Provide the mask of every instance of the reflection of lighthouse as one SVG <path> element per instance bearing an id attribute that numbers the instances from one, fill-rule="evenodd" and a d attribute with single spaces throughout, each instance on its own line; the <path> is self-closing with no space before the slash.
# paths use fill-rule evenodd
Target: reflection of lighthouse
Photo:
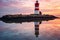
<path id="1" fill-rule="evenodd" d="M 40 14 L 41 16 L 41 10 L 39 13 L 39 5 L 38 0 L 36 0 L 35 7 L 35 13 L 33 14 Z"/>
<path id="2" fill-rule="evenodd" d="M 38 37 L 39 35 L 39 25 L 43 22 L 41 21 L 37 22 L 34 22 L 35 28 L 35 36 Z"/>
<path id="3" fill-rule="evenodd" d="M 37 38 L 39 34 L 39 22 L 34 22 L 35 24 L 35 34 Z"/>

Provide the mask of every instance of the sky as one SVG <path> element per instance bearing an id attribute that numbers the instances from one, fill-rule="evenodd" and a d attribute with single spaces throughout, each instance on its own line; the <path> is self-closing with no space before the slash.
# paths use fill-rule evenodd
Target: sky
<path id="1" fill-rule="evenodd" d="M 22 14 L 26 15 L 27 14 L 34 14 L 34 4 L 36 0 L 0 0 L 0 16 L 2 16 L 8 14 Z M 40 5 L 39 8 L 43 15 L 44 14 L 48 14 L 53 15 L 60 16 L 60 0 L 39 0 Z"/>

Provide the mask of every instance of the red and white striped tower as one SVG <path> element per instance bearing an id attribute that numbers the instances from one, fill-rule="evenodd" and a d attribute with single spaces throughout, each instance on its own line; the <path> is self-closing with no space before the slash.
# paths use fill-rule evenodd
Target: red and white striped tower
<path id="1" fill-rule="evenodd" d="M 35 7 L 35 14 L 39 14 L 39 5 L 38 0 L 36 0 Z"/>

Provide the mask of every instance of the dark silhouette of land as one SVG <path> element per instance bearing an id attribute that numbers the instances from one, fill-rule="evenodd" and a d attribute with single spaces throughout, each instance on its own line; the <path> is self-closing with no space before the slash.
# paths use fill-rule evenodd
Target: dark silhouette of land
<path id="1" fill-rule="evenodd" d="M 23 15 L 19 14 L 21 15 L 6 15 L 0 18 L 0 20 L 6 23 L 18 23 L 27 22 L 31 22 L 42 21 L 46 21 L 53 20 L 57 18 L 59 18 L 52 15 L 40 15 L 38 14 L 34 15 L 36 14 L 27 15 Z"/>

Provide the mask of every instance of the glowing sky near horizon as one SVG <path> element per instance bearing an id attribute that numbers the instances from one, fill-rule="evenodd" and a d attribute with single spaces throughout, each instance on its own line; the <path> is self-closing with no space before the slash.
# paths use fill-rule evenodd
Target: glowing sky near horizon
<path id="1" fill-rule="evenodd" d="M 10 14 L 30 14 L 34 13 L 34 6 L 35 0 L 0 0 L 0 13 L 1 15 Z M 42 12 L 43 14 L 47 14 L 56 15 L 60 16 L 60 0 L 39 0 L 40 6 L 40 8 L 39 8 Z"/>

